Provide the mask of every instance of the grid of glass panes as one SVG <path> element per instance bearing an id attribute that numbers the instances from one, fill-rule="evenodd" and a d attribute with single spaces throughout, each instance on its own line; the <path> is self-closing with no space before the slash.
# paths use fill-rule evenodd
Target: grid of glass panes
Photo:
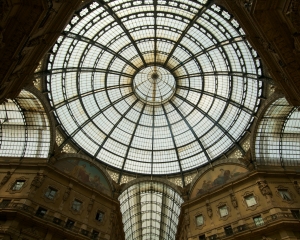
<path id="1" fill-rule="evenodd" d="M 264 225 L 264 222 L 261 216 L 258 216 L 253 218 L 254 223 L 256 226 L 260 226 Z"/>
<path id="2" fill-rule="evenodd" d="M 210 2 L 180 1 L 158 1 L 156 9 L 151 2 L 128 1 L 124 4 L 120 1 L 108 2 L 106 8 L 110 8 L 116 15 L 111 15 L 97 2 L 91 3 L 75 15 L 53 48 L 48 63 L 48 69 L 52 74 L 46 78 L 50 101 L 55 110 L 55 114 L 63 129 L 79 147 L 95 158 L 117 168 L 126 171 L 147 174 L 167 174 L 190 170 L 217 158 L 234 146 L 240 147 L 238 142 L 249 127 L 261 101 L 257 98 L 262 94 L 262 83 L 256 79 L 262 74 L 260 63 L 256 60 L 257 54 L 244 38 L 244 33 L 236 21 L 230 20 L 228 12 L 216 5 L 210 6 Z M 176 91 L 173 97 L 163 104 L 154 106 L 138 99 L 132 86 L 134 77 L 152 64 L 167 69 L 176 79 Z M 205 8 L 205 3 L 208 7 L 202 14 L 196 15 Z"/>
<path id="3" fill-rule="evenodd" d="M 295 161 L 299 160 L 300 154 L 300 140 L 299 142 L 300 134 L 300 113 L 297 108 L 290 105 L 285 98 L 280 98 L 275 101 L 269 107 L 259 125 L 256 136 L 255 145 L 255 156 L 258 163 L 263 164 L 276 164 L 293 165 Z"/>
<path id="4" fill-rule="evenodd" d="M 0 139 L 1 143 L 0 148 L 0 156 L 7 157 L 23 157 L 44 158 L 48 157 L 50 145 L 50 124 L 44 108 L 40 101 L 30 92 L 22 90 L 18 97 L 12 100 L 7 98 L 7 101 L 0 105 Z"/>
<path id="5" fill-rule="evenodd" d="M 151 181 L 146 182 L 141 182 L 131 186 L 120 195 L 119 199 L 121 206 L 122 219 L 124 226 L 125 238 L 129 240 L 132 239 L 175 239 L 180 211 L 180 207 L 183 201 L 179 194 L 170 187 L 162 183 Z"/>

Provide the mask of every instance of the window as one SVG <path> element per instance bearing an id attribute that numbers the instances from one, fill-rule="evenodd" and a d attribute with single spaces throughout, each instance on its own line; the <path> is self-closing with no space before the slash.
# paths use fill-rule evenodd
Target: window
<path id="1" fill-rule="evenodd" d="M 39 207 L 36 213 L 36 216 L 41 217 L 41 218 L 44 217 L 47 211 L 48 210 L 41 207 Z"/>
<path id="2" fill-rule="evenodd" d="M 224 227 L 224 229 L 226 236 L 229 236 L 233 234 L 233 231 L 231 226 L 226 226 L 228 227 Z"/>
<path id="3" fill-rule="evenodd" d="M 54 199 L 55 196 L 57 192 L 57 190 L 51 187 L 49 187 L 46 192 L 45 195 L 47 198 L 51 200 Z"/>
<path id="4" fill-rule="evenodd" d="M 197 216 L 196 217 L 196 226 L 200 226 L 203 225 L 204 222 L 203 215 L 199 215 Z"/>
<path id="5" fill-rule="evenodd" d="M 0 204 L 0 208 L 6 208 L 9 204 L 11 201 L 12 200 L 2 200 L 2 202 Z"/>
<path id="6" fill-rule="evenodd" d="M 248 207 L 250 207 L 256 205 L 257 203 L 255 198 L 254 195 L 250 194 L 252 195 L 245 196 L 244 198 Z"/>
<path id="7" fill-rule="evenodd" d="M 219 207 L 219 212 L 221 217 L 224 217 L 228 215 L 228 209 L 226 205 Z"/>
<path id="8" fill-rule="evenodd" d="M 99 232 L 94 230 L 92 232 L 92 239 L 97 239 L 98 235 L 99 237 Z"/>
<path id="9" fill-rule="evenodd" d="M 100 222 L 102 222 L 104 217 L 104 213 L 100 211 L 98 211 L 96 215 L 96 218 L 95 219 Z"/>
<path id="10" fill-rule="evenodd" d="M 53 219 L 53 223 L 60 225 L 61 223 L 61 219 L 54 217 Z"/>
<path id="11" fill-rule="evenodd" d="M 88 235 L 88 231 L 84 229 L 81 229 L 81 234 L 87 236 Z"/>
<path id="12" fill-rule="evenodd" d="M 216 240 L 217 238 L 217 234 L 216 234 L 209 236 L 209 240 Z"/>
<path id="13" fill-rule="evenodd" d="M 294 218 L 299 219 L 300 219 L 300 214 L 299 210 L 291 210 L 291 212 Z"/>
<path id="14" fill-rule="evenodd" d="M 282 199 L 287 201 L 291 201 L 292 199 L 288 191 L 289 190 L 283 189 L 278 189 L 279 194 L 281 195 Z"/>
<path id="15" fill-rule="evenodd" d="M 256 226 L 259 226 L 264 225 L 264 222 L 261 216 L 256 216 L 258 217 L 254 217 L 253 220 Z"/>
<path id="16" fill-rule="evenodd" d="M 246 230 L 246 225 L 244 224 L 245 225 L 241 225 L 237 227 L 238 232 L 239 231 L 243 231 Z"/>
<path id="17" fill-rule="evenodd" d="M 79 212 L 81 208 L 82 202 L 76 199 L 73 201 L 72 208 L 72 210 Z"/>
<path id="18" fill-rule="evenodd" d="M 206 239 L 205 235 L 201 235 L 200 237 L 199 235 L 199 240 L 206 240 Z"/>
<path id="19" fill-rule="evenodd" d="M 74 225 L 75 222 L 69 219 L 68 219 L 65 226 L 66 228 L 71 229 Z"/>
<path id="20" fill-rule="evenodd" d="M 23 186 L 25 182 L 25 180 L 17 180 L 12 187 L 11 190 L 16 191 L 20 190 Z"/>

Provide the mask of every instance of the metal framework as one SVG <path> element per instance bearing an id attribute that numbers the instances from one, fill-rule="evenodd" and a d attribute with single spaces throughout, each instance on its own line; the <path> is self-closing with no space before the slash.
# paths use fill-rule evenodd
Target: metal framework
<path id="1" fill-rule="evenodd" d="M 22 90 L 18 97 L 12 100 L 9 99 L 4 103 L 0 105 L 0 157 L 17 157 L 21 159 L 25 157 L 36 158 L 47 158 L 49 153 L 50 143 L 50 123 L 43 107 L 39 100 L 30 92 Z"/>
<path id="2" fill-rule="evenodd" d="M 119 198 L 124 226 L 125 238 L 129 240 L 148 239 L 167 240 L 175 238 L 180 211 L 180 207 L 183 202 L 183 200 L 178 193 L 169 186 L 163 183 L 152 181 L 144 181 L 134 184 L 123 191 Z"/>
<path id="3" fill-rule="evenodd" d="M 300 148 L 300 113 L 297 107 L 290 106 L 284 97 L 273 102 L 270 106 L 259 124 L 255 141 L 255 156 L 258 164 L 267 165 L 296 166 L 299 166 Z"/>
<path id="4" fill-rule="evenodd" d="M 108 1 L 96 0 L 76 13 L 54 46 L 49 57 L 46 75 L 48 96 L 60 127 L 68 136 L 60 147 L 71 141 L 92 157 L 119 170 L 119 182 L 123 172 L 127 172 L 150 175 L 182 174 L 218 158 L 234 147 L 245 153 L 239 142 L 250 126 L 259 107 L 263 84 L 262 68 L 257 54 L 246 40 L 244 32 L 234 18 L 224 9 L 216 5 L 210 0 L 174 0 Z"/>

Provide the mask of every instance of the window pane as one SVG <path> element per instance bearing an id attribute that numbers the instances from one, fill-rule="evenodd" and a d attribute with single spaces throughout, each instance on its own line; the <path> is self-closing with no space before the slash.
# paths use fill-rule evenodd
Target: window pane
<path id="1" fill-rule="evenodd" d="M 256 205 L 257 201 L 256 203 L 256 200 L 253 195 L 248 195 L 250 196 L 246 196 L 245 199 L 246 202 L 248 207 L 250 207 Z"/>
<path id="2" fill-rule="evenodd" d="M 226 205 L 224 206 L 223 206 L 219 208 L 220 216 L 223 217 L 228 215 L 228 210 Z"/>
<path id="3" fill-rule="evenodd" d="M 287 190 L 278 190 L 278 191 L 283 199 L 289 201 L 291 201 L 291 199 L 290 195 Z"/>
<path id="4" fill-rule="evenodd" d="M 203 224 L 203 215 L 198 215 L 196 218 L 196 222 L 197 226 L 199 226 Z"/>

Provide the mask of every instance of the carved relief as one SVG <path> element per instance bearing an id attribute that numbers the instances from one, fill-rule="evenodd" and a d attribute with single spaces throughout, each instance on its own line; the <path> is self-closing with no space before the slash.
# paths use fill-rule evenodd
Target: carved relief
<path id="1" fill-rule="evenodd" d="M 300 195 L 300 186 L 299 186 L 297 181 L 294 181 L 294 187 L 297 193 Z"/>
<path id="2" fill-rule="evenodd" d="M 253 0 L 237 0 L 235 1 L 243 7 L 249 12 L 251 11 L 252 3 L 253 5 Z"/>
<path id="3" fill-rule="evenodd" d="M 207 215 L 211 218 L 212 218 L 213 214 L 212 209 L 209 203 L 210 202 L 206 202 Z"/>
<path id="4" fill-rule="evenodd" d="M 260 239 L 263 240 L 276 240 L 276 237 L 275 239 L 273 238 L 268 237 L 264 236 Z"/>
<path id="5" fill-rule="evenodd" d="M 299 15 L 300 7 L 300 2 L 297 0 L 292 0 L 290 6 L 290 7 L 287 12 L 287 14 L 290 18 L 294 28 L 295 28 L 297 32 L 300 32 L 300 13 Z"/>
<path id="6" fill-rule="evenodd" d="M 234 193 L 230 194 L 231 202 L 233 207 L 236 208 L 238 207 L 238 203 L 236 198 L 234 194 L 232 194 Z"/>
<path id="7" fill-rule="evenodd" d="M 190 187 L 190 184 L 186 185 L 186 186 L 182 188 L 183 187 L 177 186 L 177 187 L 180 192 L 182 197 L 183 197 L 184 200 L 188 200 L 188 196 Z"/>
<path id="8" fill-rule="evenodd" d="M 73 188 L 69 187 L 65 190 L 63 197 L 63 201 L 65 201 L 69 198 L 70 194 L 70 193 L 72 189 Z"/>
<path id="9" fill-rule="evenodd" d="M 27 47 L 32 47 L 42 44 L 46 44 L 46 39 L 45 41 L 44 36 L 40 36 L 35 38 L 34 38 L 29 41 L 27 45 Z"/>
<path id="10" fill-rule="evenodd" d="M 41 173 L 37 173 L 37 174 L 32 181 L 30 186 L 31 190 L 33 188 L 35 190 L 39 188 L 41 186 L 45 179 L 45 175 Z"/>
<path id="11" fill-rule="evenodd" d="M 9 170 L 6 175 L 5 175 L 1 181 L 0 186 L 0 188 L 7 183 L 9 179 L 10 179 L 12 174 L 11 173 Z"/>
<path id="12" fill-rule="evenodd" d="M 112 228 L 115 224 L 116 220 L 116 214 L 114 210 L 112 210 L 110 214 L 110 225 Z"/>
<path id="13" fill-rule="evenodd" d="M 0 3 L 0 21 L 6 20 L 5 19 L 9 12 L 11 8 L 11 7 L 8 0 L 1 0 Z"/>
<path id="14" fill-rule="evenodd" d="M 261 38 L 258 38 L 258 39 L 260 43 L 266 51 L 270 52 L 270 53 L 278 55 L 277 54 L 277 53 L 273 46 L 272 45 L 272 44 Z"/>
<path id="15" fill-rule="evenodd" d="M 95 199 L 95 195 L 92 195 L 92 198 L 91 198 L 87 208 L 88 213 L 90 213 L 93 207 Z"/>
<path id="16" fill-rule="evenodd" d="M 259 189 L 262 194 L 263 195 L 267 197 L 267 196 L 272 197 L 272 193 L 266 181 L 267 180 L 259 180 L 261 181 L 257 181 L 257 186 L 258 184 Z"/>

